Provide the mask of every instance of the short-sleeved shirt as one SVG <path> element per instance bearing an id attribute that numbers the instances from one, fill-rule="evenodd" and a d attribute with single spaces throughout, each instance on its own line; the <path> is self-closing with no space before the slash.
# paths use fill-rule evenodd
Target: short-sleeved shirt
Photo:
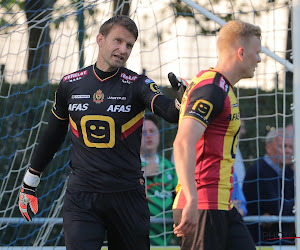
<path id="1" fill-rule="evenodd" d="M 137 188 L 140 183 L 140 179 L 143 175 L 141 170 L 140 151 L 141 137 L 145 108 L 153 109 L 153 100 L 162 93 L 155 82 L 144 75 L 140 75 L 130 70 L 123 67 L 118 69 L 116 73 L 104 79 L 100 79 L 96 73 L 94 66 L 90 66 L 63 77 L 57 89 L 55 101 L 52 111 L 55 116 L 59 119 L 68 119 L 70 124 L 72 143 L 72 153 L 70 165 L 71 171 L 70 177 L 68 185 L 81 190 L 101 192 L 113 192 L 130 190 Z"/>
<path id="2" fill-rule="evenodd" d="M 229 210 L 233 207 L 231 200 L 233 184 L 233 168 L 240 125 L 240 113 L 236 97 L 231 84 L 222 74 L 210 69 L 211 70 L 201 71 L 197 76 L 193 78 L 183 97 L 180 113 L 179 126 L 182 120 L 186 118 L 195 119 L 207 128 L 201 138 L 196 145 L 196 156 L 195 183 L 197 187 L 198 197 L 198 209 L 206 209 Z M 178 208 L 183 209 L 186 201 L 179 182 L 176 189 L 177 193 L 173 206 L 174 209 Z"/>

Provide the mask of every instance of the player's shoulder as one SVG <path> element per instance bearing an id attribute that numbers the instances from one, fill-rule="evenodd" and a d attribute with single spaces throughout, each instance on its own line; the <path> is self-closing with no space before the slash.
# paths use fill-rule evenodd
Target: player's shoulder
<path id="1" fill-rule="evenodd" d="M 123 67 L 121 68 L 120 69 L 120 77 L 123 82 L 125 81 L 129 83 L 144 83 L 149 84 L 154 82 L 153 80 L 149 78 L 145 75 L 143 74 L 139 74 L 127 68 Z"/>
<path id="2" fill-rule="evenodd" d="M 228 93 L 231 85 L 228 79 L 220 73 L 212 68 L 209 68 L 211 69 L 201 71 L 192 79 L 192 83 L 194 83 L 198 89 L 199 88 L 204 86 L 207 88 L 212 88 L 210 89 L 219 88 L 223 90 L 223 91 Z"/>
<path id="3" fill-rule="evenodd" d="M 86 77 L 91 74 L 93 74 L 93 65 L 90 65 L 90 66 L 83 68 L 74 72 L 68 74 L 64 76 L 61 80 L 61 82 L 67 83 L 68 82 L 72 82 L 80 80 Z"/>

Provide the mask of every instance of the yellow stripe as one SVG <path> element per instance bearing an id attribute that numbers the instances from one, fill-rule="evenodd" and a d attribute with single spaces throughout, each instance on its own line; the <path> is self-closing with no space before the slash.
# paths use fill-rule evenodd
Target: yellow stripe
<path id="1" fill-rule="evenodd" d="M 137 122 L 142 118 L 144 117 L 145 111 L 142 111 L 133 118 L 123 125 L 122 124 L 121 131 L 122 133 L 130 128 Z"/>
<path id="2" fill-rule="evenodd" d="M 51 111 L 54 115 L 54 116 L 60 120 L 68 120 L 68 118 L 62 118 L 58 116 L 54 113 L 53 108 Z"/>
<path id="3" fill-rule="evenodd" d="M 232 176 L 231 172 L 234 161 L 231 154 L 232 149 L 236 148 L 236 142 L 233 141 L 238 130 L 240 125 L 240 121 L 230 120 L 224 139 L 223 154 L 223 159 L 220 163 L 220 178 L 218 192 L 218 208 L 221 210 L 228 210 L 228 202 L 230 198 L 230 190 L 232 185 L 230 179 Z M 230 101 L 231 109 L 231 116 L 236 113 L 239 113 L 239 109 L 237 105 L 237 107 L 232 107 L 232 104 L 238 103 L 237 102 L 235 95 L 231 87 L 228 95 Z M 232 144 L 235 143 L 235 145 Z"/>
<path id="4" fill-rule="evenodd" d="M 56 117 L 57 118 L 60 120 L 66 120 L 69 118 L 62 118 L 58 116 L 54 113 L 53 108 L 52 109 L 51 111 Z M 56 102 L 57 96 L 56 98 L 57 92 L 55 92 L 55 97 L 53 107 L 55 107 L 56 106 Z"/>
<path id="5" fill-rule="evenodd" d="M 182 190 L 180 185 L 179 182 L 176 188 L 177 195 L 176 196 L 174 200 L 172 208 L 174 209 L 177 208 L 178 201 Z"/>
<path id="6" fill-rule="evenodd" d="M 161 95 L 163 94 L 158 94 L 154 96 L 151 102 L 151 110 L 154 114 L 154 106 L 153 108 L 154 100 L 155 100 L 157 96 Z"/>
<path id="7" fill-rule="evenodd" d="M 72 126 L 75 130 L 78 130 L 77 127 L 76 123 L 71 119 L 71 116 L 69 116 L 69 120 Z"/>
<path id="8" fill-rule="evenodd" d="M 107 77 L 108 78 L 101 79 L 97 74 L 95 70 L 96 64 L 95 64 L 93 68 L 93 71 L 95 75 L 100 81 L 104 81 L 113 77 L 119 72 L 119 68 L 116 73 L 111 76 Z"/>

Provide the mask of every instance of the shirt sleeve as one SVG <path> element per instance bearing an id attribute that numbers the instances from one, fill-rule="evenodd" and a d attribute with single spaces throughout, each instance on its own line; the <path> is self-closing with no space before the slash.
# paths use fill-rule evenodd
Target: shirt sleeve
<path id="1" fill-rule="evenodd" d="M 158 95 L 162 95 L 162 93 L 159 87 L 152 79 L 148 78 L 145 76 L 141 76 L 140 83 L 139 81 L 138 88 L 136 94 L 138 99 L 143 103 L 144 107 L 148 108 L 149 109 L 153 112 L 154 111 L 153 104 L 155 99 Z"/>
<path id="2" fill-rule="evenodd" d="M 224 106 L 224 102 L 226 97 L 226 93 L 219 87 L 213 84 L 209 84 L 198 87 L 197 86 L 188 94 L 187 101 L 186 108 L 185 108 L 183 117 L 191 117 L 197 120 L 202 123 L 206 127 L 210 123 L 212 119 L 222 112 Z"/>
<path id="3" fill-rule="evenodd" d="M 55 100 L 53 105 L 52 112 L 56 117 L 57 118 L 61 120 L 67 120 L 68 118 L 69 113 L 68 112 L 68 107 L 66 89 L 67 83 L 63 82 L 63 79 L 58 86 L 57 90 L 55 93 Z"/>

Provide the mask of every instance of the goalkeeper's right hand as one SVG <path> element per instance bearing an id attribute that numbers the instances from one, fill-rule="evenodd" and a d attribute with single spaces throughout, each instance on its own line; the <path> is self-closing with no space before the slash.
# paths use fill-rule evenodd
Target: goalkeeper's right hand
<path id="1" fill-rule="evenodd" d="M 168 77 L 169 81 L 171 84 L 172 88 L 175 92 L 176 97 L 175 104 L 178 109 L 180 109 L 181 103 L 182 98 L 185 91 L 187 87 L 188 83 L 184 79 L 177 77 L 173 72 L 169 72 L 171 73 L 168 73 Z"/>
<path id="2" fill-rule="evenodd" d="M 38 202 L 36 192 L 36 188 L 38 185 L 40 181 L 40 175 L 42 174 L 39 174 L 29 169 L 28 169 L 24 177 L 23 184 L 20 191 L 19 200 L 19 209 L 22 215 L 27 221 L 31 221 L 34 214 L 38 213 Z"/>

